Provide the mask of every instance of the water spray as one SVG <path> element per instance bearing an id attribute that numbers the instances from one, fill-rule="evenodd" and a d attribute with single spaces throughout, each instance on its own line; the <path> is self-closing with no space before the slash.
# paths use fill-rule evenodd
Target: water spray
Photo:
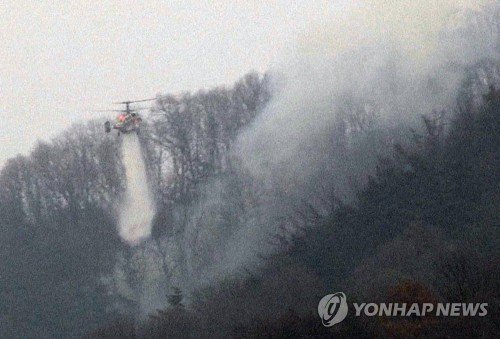
<path id="1" fill-rule="evenodd" d="M 147 176 L 145 163 L 142 154 L 139 140 L 136 134 L 131 134 L 123 135 L 122 156 L 126 179 L 126 190 L 124 199 L 119 209 L 119 233 L 123 240 L 132 245 L 136 245 L 151 235 L 152 221 L 154 216 L 155 210 L 151 192 L 147 180 Z"/>

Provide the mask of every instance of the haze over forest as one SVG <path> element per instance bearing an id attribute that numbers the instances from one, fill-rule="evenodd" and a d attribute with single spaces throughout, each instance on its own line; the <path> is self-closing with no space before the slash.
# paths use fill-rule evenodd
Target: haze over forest
<path id="1" fill-rule="evenodd" d="M 198 337 L 289 337 L 315 336 L 378 337 L 496 337 L 499 333 L 499 234 L 500 66 L 499 25 L 500 7 L 496 1 L 442 1 L 383 1 L 342 2 L 299 32 L 268 70 L 243 72 L 234 83 L 184 92 L 161 90 L 145 113 L 139 134 L 104 133 L 103 116 L 75 123 L 49 140 L 40 140 L 29 153 L 9 158 L 0 171 L 0 278 L 0 338 L 78 337 L 127 338 Z M 487 317 L 392 319 L 348 316 L 345 321 L 330 328 L 323 327 L 317 313 L 318 302 L 324 295 L 342 290 L 351 301 L 388 302 L 461 302 L 489 303 Z"/>

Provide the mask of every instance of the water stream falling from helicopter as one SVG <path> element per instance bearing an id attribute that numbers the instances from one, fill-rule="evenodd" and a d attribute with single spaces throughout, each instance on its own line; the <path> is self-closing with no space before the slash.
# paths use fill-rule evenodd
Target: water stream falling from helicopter
<path id="1" fill-rule="evenodd" d="M 142 240 L 148 238 L 151 233 L 151 224 L 155 211 L 154 204 L 147 180 L 146 167 L 142 156 L 139 137 L 134 133 L 123 135 L 122 154 L 122 159 L 125 170 L 126 180 L 126 191 L 124 199 L 119 210 L 119 221 L 118 223 L 120 236 L 131 245 L 136 245 Z"/>

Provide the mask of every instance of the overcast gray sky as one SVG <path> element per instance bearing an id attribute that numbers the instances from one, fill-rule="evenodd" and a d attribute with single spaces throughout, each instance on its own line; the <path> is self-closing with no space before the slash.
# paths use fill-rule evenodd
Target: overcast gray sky
<path id="1" fill-rule="evenodd" d="M 175 92 L 231 83 L 249 70 L 265 71 L 282 55 L 284 51 L 309 25 L 321 19 L 324 13 L 333 10 L 333 1 L 288 0 L 278 1 L 199 1 L 162 1 L 158 0 L 136 1 L 118 1 L 2 0 L 0 7 L 0 166 L 10 157 L 18 153 L 27 154 L 39 138 L 48 140 L 73 122 L 90 118 L 92 109 L 111 108 L 112 101 L 152 97 L 158 93 Z"/>

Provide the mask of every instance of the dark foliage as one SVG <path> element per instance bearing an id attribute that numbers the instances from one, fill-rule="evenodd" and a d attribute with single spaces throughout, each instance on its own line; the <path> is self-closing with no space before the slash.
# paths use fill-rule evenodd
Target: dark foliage
<path id="1" fill-rule="evenodd" d="M 0 219 L 2 264 L 0 268 L 0 337 L 76 337 L 89 333 L 98 338 L 177 337 L 368 337 L 451 336 L 455 337 L 492 336 L 499 333 L 499 266 L 498 243 L 499 207 L 500 93 L 492 88 L 481 105 L 464 95 L 450 121 L 440 112 L 422 118 L 426 133 L 414 133 L 412 146 L 396 145 L 392 156 L 380 159 L 376 172 L 358 192 L 355 201 L 348 204 L 335 198 L 335 192 L 331 192 L 330 211 L 321 214 L 305 202 L 293 213 L 293 218 L 306 220 L 297 232 L 290 234 L 286 231 L 272 239 L 282 248 L 281 252 L 261 258 L 262 265 L 187 295 L 180 289 L 164 290 L 170 306 L 138 322 L 135 314 L 130 318 L 115 315 L 116 305 L 122 303 L 129 314 L 137 311 L 137 301 L 111 295 L 103 279 L 114 271 L 117 253 L 130 254 L 117 236 L 113 206 L 120 199 L 124 186 L 117 142 L 101 134 L 99 122 L 76 127 L 47 144 L 40 143 L 29 157 L 20 156 L 10 160 L 0 174 Z M 270 79 L 251 72 L 232 88 L 159 98 L 156 109 L 159 118 L 142 137 L 150 176 L 159 208 L 155 220 L 154 240 L 181 233 L 189 206 L 201 196 L 211 180 L 224 178 L 223 194 L 238 197 L 217 207 L 224 233 L 231 235 L 232 226 L 245 210 L 257 205 L 250 193 L 237 189 L 249 184 L 243 174 L 237 174 L 230 150 L 239 131 L 250 123 L 270 99 Z M 387 322 L 351 317 L 332 329 L 323 328 L 315 313 L 318 300 L 333 289 L 346 292 L 351 299 L 390 300 L 427 300 L 489 302 L 491 312 L 483 319 L 431 319 L 427 322 Z M 173 172 L 164 168 L 166 156 L 173 165 Z M 217 252 L 209 248 L 205 253 L 217 257 Z"/>
<path id="2" fill-rule="evenodd" d="M 427 135 L 416 135 L 413 148 L 396 147 L 394 157 L 381 160 L 378 169 L 365 188 L 359 191 L 357 201 L 352 206 L 337 204 L 333 212 L 316 225 L 287 241 L 287 251 L 267 259 L 266 269 L 249 274 L 243 280 L 227 281 L 200 294 L 188 308 L 162 310 L 152 323 L 145 323 L 141 337 L 169 337 L 175 334 L 184 337 L 242 337 L 256 338 L 329 337 L 492 337 L 498 334 L 498 267 L 498 203 L 500 124 L 500 93 L 492 89 L 479 110 L 457 111 L 449 127 L 439 126 L 440 120 L 424 116 Z M 486 318 L 423 318 L 400 319 L 349 317 L 341 324 L 330 329 L 322 327 L 315 313 L 316 300 L 332 289 L 346 291 L 353 299 L 366 298 L 388 302 L 425 302 L 452 301 L 490 302 L 490 312 Z M 269 295 L 266 286 L 273 286 Z M 274 304 L 274 297 L 281 301 Z"/>

